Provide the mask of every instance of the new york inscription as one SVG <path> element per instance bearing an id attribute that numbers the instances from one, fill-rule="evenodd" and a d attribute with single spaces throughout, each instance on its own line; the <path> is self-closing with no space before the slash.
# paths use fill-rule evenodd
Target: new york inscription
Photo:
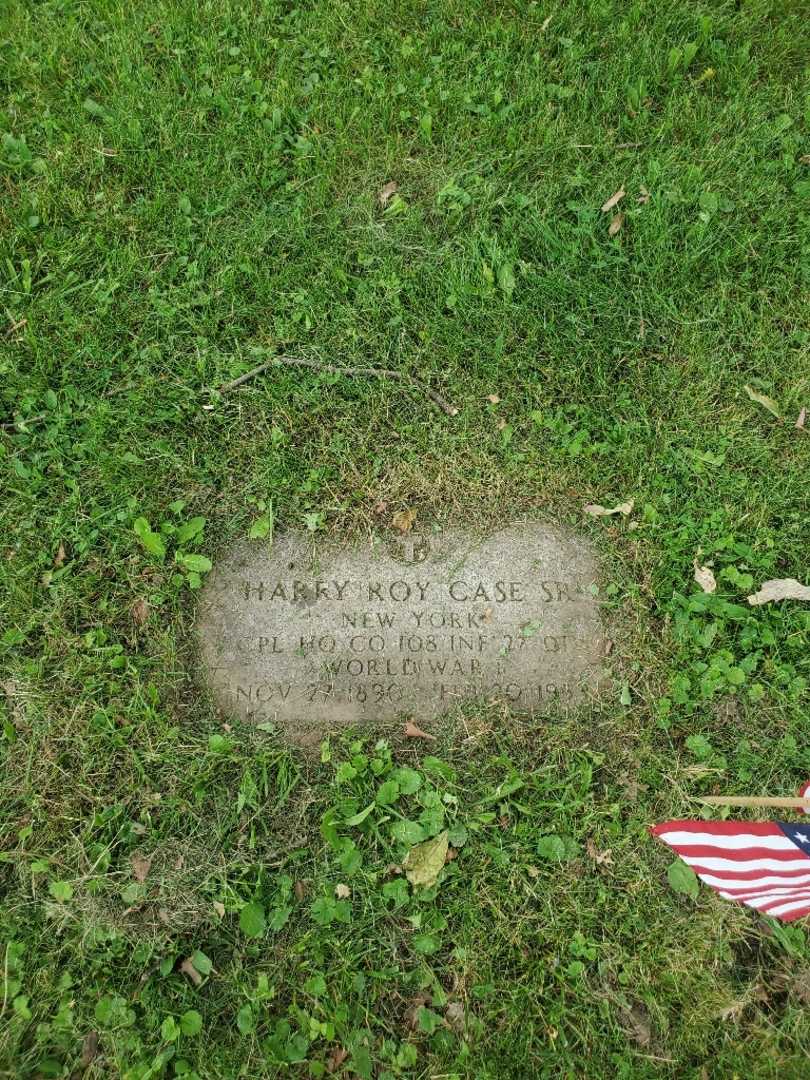
<path id="1" fill-rule="evenodd" d="M 274 723 L 292 741 L 308 746 L 345 723 L 384 727 L 406 715 L 427 721 L 468 699 L 500 700 L 521 711 L 541 711 L 553 703 L 572 704 L 599 686 L 602 634 L 596 598 L 594 560 L 582 540 L 538 523 L 520 523 L 482 539 L 457 531 L 391 545 L 379 540 L 364 546 L 338 548 L 314 544 L 312 537 L 291 533 L 278 536 L 269 552 L 266 545 L 241 545 L 230 552 L 211 574 L 201 597 L 198 626 L 207 680 L 221 709 L 249 720 Z"/>

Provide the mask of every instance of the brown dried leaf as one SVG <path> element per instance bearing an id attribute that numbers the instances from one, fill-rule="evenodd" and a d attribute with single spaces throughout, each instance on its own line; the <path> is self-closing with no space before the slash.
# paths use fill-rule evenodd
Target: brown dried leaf
<path id="1" fill-rule="evenodd" d="M 87 1069 L 98 1055 L 99 1051 L 99 1035 L 97 1031 L 93 1030 L 88 1032 L 83 1041 L 80 1059 L 78 1064 L 80 1069 Z"/>
<path id="2" fill-rule="evenodd" d="M 766 603 L 788 599 L 804 601 L 810 601 L 810 586 L 804 585 L 795 579 L 775 579 L 764 582 L 759 591 L 746 597 L 750 606 L 758 606 Z"/>
<path id="3" fill-rule="evenodd" d="M 748 1003 L 748 998 L 741 998 L 729 1003 L 717 1012 L 717 1018 L 725 1022 L 735 1022 L 739 1020 Z"/>
<path id="4" fill-rule="evenodd" d="M 405 534 L 411 531 L 418 515 L 416 509 L 407 509 L 396 512 L 392 518 L 392 526 L 402 533 Z"/>
<path id="5" fill-rule="evenodd" d="M 448 847 L 444 860 L 446 864 L 457 859 L 458 853 L 457 849 L 451 848 L 453 847 Z"/>
<path id="6" fill-rule="evenodd" d="M 143 598 L 139 598 L 132 606 L 131 612 L 133 620 L 137 625 L 142 625 L 148 620 L 150 608 L 148 602 Z"/>
<path id="7" fill-rule="evenodd" d="M 640 1004 L 634 1004 L 630 1008 L 622 1010 L 622 1018 L 629 1030 L 628 1034 L 639 1046 L 648 1047 L 652 1038 L 651 1026 L 646 1008 Z"/>
<path id="8" fill-rule="evenodd" d="M 294 894 L 297 901 L 301 902 L 305 899 L 306 893 L 306 886 L 304 882 L 300 880 L 296 880 L 294 886 Z"/>
<path id="9" fill-rule="evenodd" d="M 428 1006 L 432 1004 L 432 997 L 427 991 L 418 991 L 409 1001 L 405 1014 L 405 1018 L 408 1028 L 415 1029 L 418 1025 L 417 1015 L 420 1008 Z"/>
<path id="10" fill-rule="evenodd" d="M 385 208 L 392 197 L 398 190 L 398 185 L 396 181 L 391 181 L 382 188 L 378 194 L 378 200 L 381 207 Z"/>
<path id="11" fill-rule="evenodd" d="M 194 986 L 200 986 L 204 980 L 193 964 L 191 958 L 186 958 L 181 962 L 180 971 L 188 977 Z"/>
<path id="12" fill-rule="evenodd" d="M 795 427 L 800 430 L 804 430 L 807 416 L 807 411 L 806 407 L 802 407 L 796 420 Z"/>
<path id="13" fill-rule="evenodd" d="M 226 913 L 225 906 L 221 902 L 217 901 L 213 901 L 212 905 L 215 911 L 220 918 L 224 918 Z"/>
<path id="14" fill-rule="evenodd" d="M 612 855 L 610 851 L 606 850 L 600 853 L 591 837 L 586 838 L 586 851 L 589 857 L 598 865 L 613 865 Z"/>
<path id="15" fill-rule="evenodd" d="M 623 212 L 619 212 L 611 219 L 608 230 L 608 236 L 613 237 L 619 232 L 623 225 L 625 220 L 625 215 Z"/>
<path id="16" fill-rule="evenodd" d="M 63 542 L 60 540 L 56 554 L 53 561 L 53 567 L 57 569 L 61 568 L 64 564 L 66 557 L 66 550 Z"/>
<path id="17" fill-rule="evenodd" d="M 601 212 L 607 212 L 611 210 L 625 197 L 626 193 L 623 184 L 611 197 L 607 199 L 601 207 Z"/>
<path id="18" fill-rule="evenodd" d="M 798 1000 L 805 1006 L 810 1005 L 810 971 L 800 971 L 790 982 L 790 989 L 793 995 Z"/>
<path id="19" fill-rule="evenodd" d="M 444 1019 L 447 1026 L 458 1034 L 463 1034 L 466 1026 L 466 1019 L 464 1007 L 460 1002 L 450 1002 L 445 1009 Z"/>
<path id="20" fill-rule="evenodd" d="M 330 1074 L 335 1072 L 348 1058 L 348 1051 L 341 1047 L 335 1047 L 331 1052 L 327 1060 L 327 1070 Z"/>
<path id="21" fill-rule="evenodd" d="M 634 505 L 634 498 L 609 509 L 597 504 L 588 504 L 584 506 L 584 513 L 595 517 L 608 516 L 619 514 L 626 516 L 632 512 Z"/>
<path id="22" fill-rule="evenodd" d="M 493 404 L 497 404 L 501 401 L 500 397 L 496 394 L 491 394 L 487 396 L 486 400 Z"/>
<path id="23" fill-rule="evenodd" d="M 345 883 L 338 883 L 335 887 L 335 896 L 339 899 L 348 899 L 351 895 L 351 890 Z"/>
<path id="24" fill-rule="evenodd" d="M 437 737 L 424 731 L 415 724 L 411 722 L 406 722 L 404 729 L 405 736 L 411 738 L 418 738 L 435 741 Z"/>
<path id="25" fill-rule="evenodd" d="M 704 593 L 715 593 L 717 586 L 716 579 L 711 569 L 705 566 L 698 566 L 697 560 L 694 561 L 694 580 L 701 588 Z"/>
<path id="26" fill-rule="evenodd" d="M 135 880 L 140 883 L 144 883 L 148 875 L 152 861 L 152 857 L 143 856 L 137 853 L 133 853 L 131 857 L 132 870 Z"/>

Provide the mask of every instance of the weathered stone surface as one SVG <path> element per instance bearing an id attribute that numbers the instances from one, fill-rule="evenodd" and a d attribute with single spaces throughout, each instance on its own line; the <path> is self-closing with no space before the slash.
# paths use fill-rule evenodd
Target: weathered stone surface
<path id="1" fill-rule="evenodd" d="M 426 723 L 467 699 L 498 700 L 521 712 L 542 712 L 555 703 L 572 704 L 596 688 L 601 676 L 602 632 L 594 593 L 595 565 L 586 543 L 558 529 L 536 523 L 519 523 L 481 539 L 459 530 L 340 548 L 297 533 L 278 534 L 270 550 L 266 543 L 237 545 L 211 572 L 200 599 L 198 627 L 206 678 L 222 711 L 256 722 L 272 723 L 292 742 L 310 746 L 345 724 L 385 728 L 407 716 Z"/>

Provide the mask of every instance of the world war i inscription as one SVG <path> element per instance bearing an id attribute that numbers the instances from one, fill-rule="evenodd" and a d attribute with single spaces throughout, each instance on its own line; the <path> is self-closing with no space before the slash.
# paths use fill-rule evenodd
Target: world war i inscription
<path id="1" fill-rule="evenodd" d="M 572 705 L 597 688 L 601 677 L 602 631 L 597 603 L 595 562 L 585 542 L 560 530 L 536 523 L 520 523 L 480 538 L 458 530 L 341 547 L 316 541 L 311 535 L 284 533 L 268 544 L 237 545 L 212 571 L 200 599 L 198 627 L 205 676 L 219 707 L 228 714 L 276 727 L 292 742 L 308 746 L 348 724 L 384 729 L 404 716 L 426 723 L 469 699 L 503 702 L 515 711 L 539 713 L 556 705 Z"/>

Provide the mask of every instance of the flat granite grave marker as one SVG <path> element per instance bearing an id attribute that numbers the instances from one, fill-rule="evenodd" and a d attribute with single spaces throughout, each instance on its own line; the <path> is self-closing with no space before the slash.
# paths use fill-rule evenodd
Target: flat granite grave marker
<path id="1" fill-rule="evenodd" d="M 310 747 L 342 726 L 353 724 L 385 730 L 406 716 L 427 723 L 466 699 L 499 700 L 519 712 L 542 712 L 554 704 L 573 704 L 597 689 L 602 675 L 603 636 L 595 593 L 596 564 L 585 542 L 556 527 L 523 521 L 482 537 L 455 530 L 342 546 L 292 531 L 278 535 L 273 543 L 238 544 L 213 568 L 200 597 L 198 628 L 205 676 L 219 707 L 228 714 L 276 726 L 288 741 Z"/>

